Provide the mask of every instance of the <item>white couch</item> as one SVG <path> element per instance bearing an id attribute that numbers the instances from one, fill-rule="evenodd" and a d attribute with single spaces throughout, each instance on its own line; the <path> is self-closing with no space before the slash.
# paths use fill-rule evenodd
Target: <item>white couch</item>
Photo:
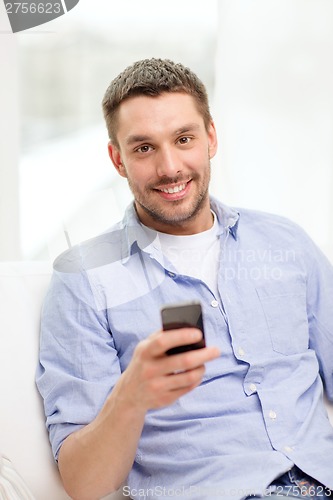
<path id="1" fill-rule="evenodd" d="M 12 462 L 15 468 L 25 481 L 37 500 L 64 500 L 69 498 L 62 487 L 58 472 L 52 456 L 47 434 L 41 399 L 35 385 L 35 372 L 38 356 L 39 326 L 41 305 L 50 279 L 51 268 L 49 264 L 40 262 L 20 263 L 0 263 L 0 336 L 1 340 L 0 357 L 0 391 L 1 397 L 0 420 L 0 454 L 6 455 Z M 111 500 L 126 498 L 119 492 L 106 497 Z M 333 424 L 333 410 L 332 405 L 328 410 Z"/>
<path id="2" fill-rule="evenodd" d="M 64 500 L 69 498 L 63 489 L 56 465 L 53 459 L 46 429 L 42 402 L 34 382 L 38 356 L 39 328 L 41 304 L 51 276 L 51 265 L 43 262 L 24 262 L 0 263 L 0 336 L 1 340 L 0 355 L 0 392 L 1 396 L 0 419 L 0 453 L 10 459 L 14 467 L 24 480 L 37 500 Z M 118 500 L 124 498 L 120 491 L 107 497 L 110 500 Z"/>

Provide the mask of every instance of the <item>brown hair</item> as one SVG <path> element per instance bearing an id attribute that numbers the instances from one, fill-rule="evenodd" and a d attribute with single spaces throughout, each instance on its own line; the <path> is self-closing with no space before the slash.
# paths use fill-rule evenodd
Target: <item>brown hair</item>
<path id="1" fill-rule="evenodd" d="M 210 113 L 207 92 L 205 86 L 197 76 L 188 68 L 179 63 L 175 63 L 167 59 L 166 60 L 151 58 L 138 61 L 128 67 L 114 79 L 106 90 L 102 103 L 103 110 L 110 140 L 117 146 L 118 145 L 116 136 L 117 128 L 117 112 L 121 103 L 127 98 L 140 95 L 157 96 L 164 92 L 182 92 L 193 96 L 197 106 L 198 110 L 202 116 L 207 130 L 212 119 Z"/>

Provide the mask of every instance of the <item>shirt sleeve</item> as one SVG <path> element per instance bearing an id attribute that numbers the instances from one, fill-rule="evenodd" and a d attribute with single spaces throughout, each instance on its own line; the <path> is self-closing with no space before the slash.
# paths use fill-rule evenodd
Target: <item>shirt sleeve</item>
<path id="1" fill-rule="evenodd" d="M 322 377 L 326 394 L 329 400 L 333 402 L 333 266 L 319 248 L 309 239 L 306 246 L 309 251 L 310 259 L 307 286 L 307 300 L 308 316 L 310 339 L 310 346 L 316 353 L 318 359 L 321 377 Z"/>
<path id="2" fill-rule="evenodd" d="M 94 298 L 86 272 L 73 266 L 63 266 L 58 263 L 54 271 L 50 287 L 43 306 L 41 323 L 40 360 L 36 377 L 37 386 L 44 400 L 46 422 L 54 456 L 57 458 L 61 444 L 68 435 L 91 422 L 97 415 L 120 375 L 120 367 L 116 349 L 108 324 L 106 311 L 96 307 Z"/>

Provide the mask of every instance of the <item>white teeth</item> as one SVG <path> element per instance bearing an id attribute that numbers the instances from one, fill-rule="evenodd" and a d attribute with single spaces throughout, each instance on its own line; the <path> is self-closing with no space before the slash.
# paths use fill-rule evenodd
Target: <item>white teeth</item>
<path id="1" fill-rule="evenodd" d="M 163 192 L 168 193 L 170 194 L 179 192 L 185 189 L 186 185 L 187 184 L 181 184 L 183 185 L 176 186 L 173 188 L 168 188 L 162 189 Z"/>

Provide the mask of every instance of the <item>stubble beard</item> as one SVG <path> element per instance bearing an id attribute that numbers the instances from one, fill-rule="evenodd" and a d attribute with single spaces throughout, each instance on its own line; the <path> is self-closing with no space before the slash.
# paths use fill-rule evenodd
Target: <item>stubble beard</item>
<path id="1" fill-rule="evenodd" d="M 196 197 L 191 203 L 189 207 L 183 210 L 181 207 L 183 200 L 176 200 L 170 203 L 170 209 L 168 210 L 153 202 L 149 203 L 149 200 L 152 188 L 148 187 L 143 193 L 139 193 L 129 177 L 127 177 L 128 183 L 135 200 L 135 204 L 140 206 L 145 213 L 156 222 L 172 226 L 181 226 L 184 222 L 193 220 L 201 211 L 204 207 L 209 196 L 208 192 L 211 168 L 209 163 L 207 171 L 199 187 L 199 191 Z M 166 179 L 165 184 L 177 183 L 182 181 L 185 179 L 179 178 L 174 179 Z M 192 182 L 195 182 L 198 178 L 198 176 L 192 176 Z"/>

